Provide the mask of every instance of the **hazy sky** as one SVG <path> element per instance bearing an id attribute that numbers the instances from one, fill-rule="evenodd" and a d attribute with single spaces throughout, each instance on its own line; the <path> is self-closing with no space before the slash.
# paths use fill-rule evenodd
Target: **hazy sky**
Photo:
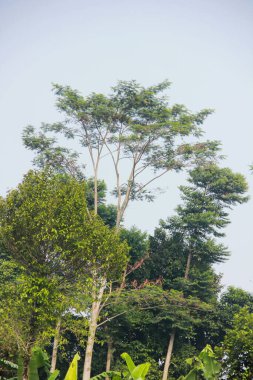
<path id="1" fill-rule="evenodd" d="M 5 195 L 7 190 L 16 186 L 31 165 L 32 154 L 24 149 L 21 140 L 22 128 L 28 124 L 39 126 L 41 121 L 50 122 L 58 120 L 58 115 L 54 107 L 54 97 L 51 91 L 51 83 L 68 84 L 86 94 L 92 91 L 105 92 L 119 80 L 135 79 L 143 85 L 151 85 L 167 78 L 173 83 L 169 95 L 171 103 L 183 103 L 194 112 L 205 107 L 216 109 L 214 113 L 205 124 L 206 138 L 221 140 L 226 158 L 223 164 L 247 176 L 252 194 L 253 177 L 250 173 L 249 166 L 253 161 L 252 101 L 253 95 L 253 0 L 247 0 L 88 0 L 0 0 L 0 122 L 1 128 L 0 151 L 0 194 Z M 224 273 L 223 281 L 225 285 L 233 284 L 253 292 L 253 234 L 252 229 L 253 199 L 245 205 L 237 207 L 231 214 L 232 223 L 227 229 L 226 243 L 232 253 L 229 261 L 217 267 L 218 271 Z M 158 184 L 168 188 L 153 204 L 135 203 L 131 205 L 126 218 L 127 226 L 134 224 L 151 233 L 160 219 L 170 216 L 179 200 L 177 186 L 183 182 L 183 176 L 172 174 Z M 101 175 L 106 179 L 106 167 Z"/>

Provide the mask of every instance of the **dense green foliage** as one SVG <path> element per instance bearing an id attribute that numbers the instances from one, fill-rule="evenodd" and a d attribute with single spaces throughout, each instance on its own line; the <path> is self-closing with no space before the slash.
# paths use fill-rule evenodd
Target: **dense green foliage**
<path id="1" fill-rule="evenodd" d="M 46 380 L 51 370 L 53 380 L 55 365 L 60 369 L 59 379 L 77 380 L 83 375 L 83 380 L 98 379 L 166 380 L 191 379 L 252 379 L 253 307 L 253 295 L 241 289 L 230 287 L 221 294 L 221 276 L 216 273 L 213 266 L 228 259 L 229 253 L 222 241 L 225 228 L 230 222 L 229 213 L 232 208 L 247 201 L 247 184 L 243 176 L 219 165 L 219 143 L 215 141 L 201 141 L 202 125 L 210 110 L 192 113 L 183 105 L 170 105 L 162 93 L 170 86 L 167 81 L 145 88 L 133 81 L 127 82 L 122 81 L 112 88 L 111 95 L 93 94 L 86 97 L 67 86 L 54 85 L 57 108 L 64 118 L 60 123 L 42 124 L 39 133 L 31 126 L 24 128 L 23 139 L 25 146 L 35 152 L 34 162 L 40 170 L 28 172 L 21 183 L 0 200 L 0 364 L 0 378 L 6 379 L 15 376 L 16 367 L 10 363 L 18 363 L 18 378 L 25 380 Z M 179 187 L 182 202 L 166 220 L 162 220 L 151 236 L 134 226 L 130 228 L 123 227 L 124 215 L 130 201 L 143 200 L 153 201 L 155 193 L 149 186 L 167 172 L 187 169 L 189 183 Z M 105 181 L 98 178 L 104 158 L 109 166 L 111 189 L 117 199 L 115 204 L 106 204 L 107 187 Z M 58 144 L 57 134 L 68 139 L 79 143 L 80 153 L 86 152 L 87 165 L 92 168 L 92 177 L 88 177 L 79 152 Z"/>
<path id="2" fill-rule="evenodd" d="M 220 288 L 219 278 L 212 269 L 212 264 L 224 260 L 227 256 L 227 249 L 215 241 L 223 234 L 221 227 L 229 223 L 227 207 L 245 201 L 246 184 L 241 176 L 213 165 L 195 168 L 190 174 L 189 186 L 181 187 L 183 204 L 176 209 L 176 215 L 162 222 L 151 237 L 136 228 L 122 229 L 118 236 L 86 207 L 88 198 L 84 195 L 85 189 L 92 185 L 64 174 L 54 174 L 50 171 L 30 172 L 16 190 L 11 191 L 1 202 L 1 280 L 5 285 L 0 292 L 4 305 L 0 309 L 2 322 L 0 332 L 3 343 L 1 351 L 5 358 L 15 358 L 18 351 L 24 358 L 36 341 L 46 345 L 54 334 L 54 325 L 58 316 L 64 313 L 58 362 L 65 374 L 73 351 L 72 345 L 82 351 L 88 326 L 79 312 L 75 316 L 65 312 L 71 307 L 77 310 L 89 310 L 93 290 L 99 277 L 94 281 L 94 275 L 98 269 L 110 279 L 119 280 L 124 261 L 125 245 L 120 242 L 125 240 L 130 247 L 127 273 L 123 290 L 118 294 L 118 281 L 111 283 L 111 291 L 104 294 L 103 309 L 99 320 L 93 367 L 93 374 L 103 372 L 105 367 L 106 343 L 109 337 L 113 342 L 113 367 L 120 370 L 122 365 L 118 360 L 120 353 L 125 350 L 138 362 L 151 362 L 148 380 L 154 380 L 161 377 L 162 363 L 170 330 L 177 328 L 177 334 L 171 366 L 171 378 L 176 379 L 188 371 L 185 359 L 198 354 L 207 343 L 221 347 L 216 349 L 219 356 L 226 355 L 227 360 L 223 362 L 223 371 L 229 374 L 230 361 L 235 363 L 240 356 L 229 356 L 230 343 L 233 329 L 237 328 L 233 319 L 244 305 L 253 310 L 253 297 L 240 289 L 231 288 L 218 300 Z M 185 272 L 190 251 L 193 253 L 187 279 Z M 247 353 L 242 364 L 233 364 L 241 373 L 247 360 Z M 104 203 L 105 186 L 101 183 L 100 200 Z M 81 289 L 83 285 L 86 290 L 85 298 Z M 243 340 L 242 345 L 249 344 Z"/>
<path id="3" fill-rule="evenodd" d="M 100 280 L 99 277 L 106 275 L 108 279 L 117 279 L 120 275 L 120 267 L 123 270 L 126 261 L 127 245 L 121 242 L 119 237 L 114 230 L 105 225 L 101 219 L 87 211 L 83 183 L 65 174 L 53 174 L 49 171 L 29 172 L 17 189 L 10 192 L 5 199 L 1 199 L 1 238 L 4 248 L 8 253 L 1 262 L 1 268 L 5 281 L 5 287 L 0 293 L 2 304 L 0 310 L 2 324 L 0 328 L 0 333 L 7 350 L 15 345 L 26 364 L 27 370 L 33 346 L 37 343 L 42 343 L 52 336 L 56 320 L 70 308 L 84 307 L 85 303 L 89 302 L 89 295 Z M 80 292 L 81 286 L 85 287 L 86 293 Z M 77 300 L 74 295 L 79 291 Z"/>
<path id="4" fill-rule="evenodd" d="M 222 362 L 223 370 L 223 375 L 232 379 L 251 379 L 253 376 L 253 313 L 250 313 L 248 307 L 243 307 L 236 315 L 235 313 L 232 323 L 232 327 L 226 331 L 225 337 L 221 347 L 217 351 L 219 354 Z"/>
<path id="5" fill-rule="evenodd" d="M 125 360 L 127 368 L 127 369 L 124 370 L 120 372 L 114 371 L 104 372 L 92 378 L 91 380 L 100 380 L 109 376 L 113 380 L 118 380 L 122 379 L 129 380 L 145 380 L 147 374 L 148 374 L 150 366 L 150 363 L 143 363 L 136 366 L 135 365 L 130 355 L 126 353 L 124 353 L 120 356 Z"/>
<path id="6" fill-rule="evenodd" d="M 186 360 L 187 364 L 193 367 L 190 371 L 186 376 L 182 376 L 179 380 L 197 380 L 202 377 L 206 380 L 217 380 L 220 372 L 220 363 L 216 359 L 212 349 L 208 344 L 200 353 L 198 357 L 189 358 Z"/>

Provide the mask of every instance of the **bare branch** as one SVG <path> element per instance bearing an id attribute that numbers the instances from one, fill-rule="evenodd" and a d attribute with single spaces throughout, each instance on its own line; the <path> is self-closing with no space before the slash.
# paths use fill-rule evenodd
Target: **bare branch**
<path id="1" fill-rule="evenodd" d="M 139 188 L 136 192 L 137 193 L 141 192 L 141 191 L 151 183 L 157 179 L 161 177 L 165 174 L 170 170 L 168 167 L 167 169 L 158 175 L 154 177 Z"/>

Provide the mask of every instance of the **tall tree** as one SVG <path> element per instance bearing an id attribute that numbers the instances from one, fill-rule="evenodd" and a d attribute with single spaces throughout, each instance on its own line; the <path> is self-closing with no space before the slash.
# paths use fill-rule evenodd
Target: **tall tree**
<path id="1" fill-rule="evenodd" d="M 170 86 L 169 82 L 165 81 L 155 86 L 144 88 L 134 81 L 127 82 L 121 81 L 112 89 L 112 93 L 108 96 L 94 93 L 84 98 L 79 92 L 67 86 L 55 85 L 53 88 L 57 97 L 57 109 L 64 114 L 66 118 L 63 122 L 51 124 L 42 124 L 39 134 L 32 126 L 26 127 L 23 133 L 23 140 L 26 147 L 36 152 L 35 163 L 40 166 L 51 165 L 60 171 L 65 170 L 72 172 L 80 173 L 80 168 L 77 161 L 78 153 L 70 151 L 69 149 L 58 146 L 56 138 L 48 135 L 48 132 L 62 133 L 67 139 L 78 139 L 80 146 L 89 153 L 94 179 L 94 209 L 96 214 L 98 209 L 98 179 L 99 167 L 103 158 L 110 157 L 115 176 L 115 194 L 117 198 L 117 226 L 119 226 L 129 201 L 133 199 L 153 198 L 147 190 L 148 186 L 158 178 L 170 171 L 182 169 L 192 159 L 196 157 L 199 161 L 214 157 L 219 149 L 219 144 L 215 142 L 206 142 L 193 144 L 185 143 L 185 137 L 198 137 L 202 134 L 201 126 L 211 110 L 203 110 L 195 114 L 191 113 L 185 106 L 176 104 L 170 107 L 165 97 L 160 94 Z M 127 164 L 122 168 L 122 160 L 126 160 Z M 148 173 L 151 177 L 148 180 L 144 173 Z M 154 172 L 153 176 L 150 169 Z"/>
<path id="2" fill-rule="evenodd" d="M 248 198 L 244 195 L 247 189 L 247 184 L 244 178 L 241 174 L 233 173 L 229 168 L 219 168 L 216 164 L 201 165 L 190 172 L 189 182 L 191 186 L 181 186 L 182 198 L 185 204 L 177 207 L 177 215 L 169 219 L 167 227 L 172 235 L 178 241 L 181 246 L 181 251 L 184 252 L 185 260 L 184 281 L 188 283 L 190 276 L 191 267 L 200 263 L 210 265 L 223 261 L 227 254 L 226 250 L 222 245 L 215 242 L 213 238 L 224 236 L 222 230 L 229 222 L 227 209 L 239 203 L 245 202 Z M 176 333 L 176 329 L 173 329 L 170 336 L 167 354 L 164 367 L 163 380 L 167 380 L 173 347 Z"/>
<path id="3" fill-rule="evenodd" d="M 68 87 L 55 84 L 53 88 L 57 97 L 56 105 L 59 111 L 65 115 L 65 120 L 59 123 L 49 124 L 42 124 L 40 132 L 36 133 L 34 127 L 28 125 L 23 134 L 23 140 L 26 147 L 36 152 L 35 163 L 40 166 L 50 165 L 60 172 L 65 170 L 79 177 L 82 172 L 81 168 L 78 164 L 78 153 L 67 148 L 58 146 L 56 137 L 52 137 L 51 133 L 59 133 L 67 138 L 76 140 L 89 156 L 94 180 L 94 213 L 98 214 L 98 204 L 99 170 L 102 159 L 111 158 L 111 168 L 114 173 L 114 193 L 117 198 L 117 206 L 116 227 L 118 231 L 130 200 L 137 199 L 153 199 L 153 195 L 148 188 L 150 184 L 170 171 L 181 169 L 193 160 L 202 162 L 215 159 L 220 143 L 210 141 L 190 143 L 185 141 L 187 137 L 198 137 L 202 134 L 201 126 L 211 110 L 203 110 L 195 114 L 186 109 L 183 105 L 169 105 L 165 97 L 160 94 L 170 86 L 169 82 L 165 81 L 155 86 L 144 88 L 134 81 L 126 82 L 120 81 L 109 96 L 94 93 L 84 98 L 79 92 Z M 101 282 L 101 287 L 98 291 L 98 297 L 103 296 L 105 287 Z M 89 372 L 85 370 L 84 380 L 89 380 Z M 123 274 L 123 284 L 126 272 Z M 94 304 L 94 313 L 96 308 Z"/>

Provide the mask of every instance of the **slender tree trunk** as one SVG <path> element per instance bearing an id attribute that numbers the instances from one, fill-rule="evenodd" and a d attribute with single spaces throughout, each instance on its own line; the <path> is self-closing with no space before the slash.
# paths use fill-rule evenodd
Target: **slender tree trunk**
<path id="1" fill-rule="evenodd" d="M 23 356 L 23 364 L 22 379 L 24 380 L 28 380 L 29 376 L 29 366 L 32 355 L 32 350 L 34 346 L 36 340 L 35 336 L 37 335 L 35 334 L 36 328 L 36 315 L 34 309 L 31 313 L 29 323 L 29 328 L 30 326 L 29 333 L 29 338 L 26 345 L 26 350 Z M 34 307 L 36 308 L 37 304 L 35 301 Z"/>
<path id="2" fill-rule="evenodd" d="M 191 263 L 192 257 L 192 252 L 190 251 L 188 255 L 186 267 L 184 278 L 187 280 L 189 279 L 189 275 Z"/>
<path id="3" fill-rule="evenodd" d="M 89 328 L 89 333 L 86 348 L 85 354 L 85 358 L 83 374 L 83 380 L 88 380 L 90 379 L 93 350 L 95 338 L 95 336 L 97 324 L 96 322 L 98 317 L 98 313 L 95 309 L 94 304 L 91 318 L 92 317 Z"/>
<path id="4" fill-rule="evenodd" d="M 111 362 L 113 351 L 112 346 L 113 348 L 113 342 L 110 337 L 107 342 L 107 353 L 106 366 L 106 370 L 107 372 L 110 371 L 111 367 Z M 117 210 L 116 229 L 116 230 L 118 234 L 120 230 L 121 216 L 121 210 L 120 206 L 121 202 L 121 193 L 119 189 L 118 192 L 118 205 Z M 120 285 L 119 292 L 117 299 L 119 298 L 119 296 L 125 285 L 126 269 L 125 270 L 123 274 L 122 280 Z M 107 378 L 106 376 L 106 380 L 109 380 L 108 376 Z"/>
<path id="5" fill-rule="evenodd" d="M 171 357 L 172 355 L 175 338 L 176 333 L 176 329 L 173 329 L 171 334 L 170 336 L 167 354 L 164 367 L 163 376 L 162 380 L 166 380 L 169 378 L 168 375 L 170 365 L 171 361 Z M 192 257 L 192 252 L 190 251 L 187 258 L 186 268 L 185 271 L 184 277 L 187 281 L 189 278 L 189 274 L 191 265 Z"/>
<path id="6" fill-rule="evenodd" d="M 106 372 L 110 371 L 111 367 L 111 364 L 113 352 L 113 343 L 111 339 L 109 339 L 107 344 L 108 344 L 107 354 L 106 365 Z M 106 377 L 106 380 L 110 380 L 109 377 Z"/>
<path id="7" fill-rule="evenodd" d="M 116 230 L 118 234 L 120 231 L 120 224 L 126 208 L 127 207 L 130 195 L 131 186 L 128 185 L 127 194 L 126 194 L 122 205 L 121 203 L 122 199 L 121 197 L 121 193 L 119 181 L 119 173 L 117 169 L 116 167 L 117 188 L 118 196 L 117 211 L 116 226 Z M 106 367 L 106 371 L 110 371 L 111 366 L 111 362 L 113 351 L 113 342 L 110 338 L 107 343 L 107 352 Z M 127 269 L 125 269 L 123 273 L 122 280 L 119 289 L 119 293 L 117 297 L 117 301 L 119 297 L 122 290 L 124 289 L 126 280 Z M 133 175 L 133 168 L 130 177 L 131 179 Z M 106 380 L 109 380 L 109 378 L 106 378 Z"/>
<path id="8" fill-rule="evenodd" d="M 168 348 L 166 357 L 164 367 L 162 380 L 166 380 L 169 378 L 168 375 L 170 365 L 171 361 L 171 358 L 173 350 L 174 342 L 176 333 L 176 329 L 173 329 L 171 334 L 170 336 Z"/>
<path id="9" fill-rule="evenodd" d="M 29 368 L 30 356 L 26 355 L 23 359 L 23 368 L 22 379 L 24 380 L 28 380 L 29 372 Z"/>
<path id="10" fill-rule="evenodd" d="M 59 318 L 57 322 L 56 327 L 54 339 L 52 355 L 51 365 L 50 372 L 52 373 L 55 371 L 56 367 L 57 358 L 58 350 L 59 341 L 60 337 L 61 319 Z"/>
<path id="11" fill-rule="evenodd" d="M 119 176 L 118 169 L 116 169 L 116 173 L 117 189 L 117 193 L 118 197 L 117 202 L 117 210 L 116 227 L 117 231 L 119 230 L 121 219 L 121 199 L 122 195 L 121 192 Z"/>
<path id="12" fill-rule="evenodd" d="M 111 362 L 113 351 L 112 346 L 113 348 L 113 343 L 111 339 L 109 339 L 107 343 L 107 354 L 106 367 L 106 371 L 110 371 L 111 366 Z M 121 202 L 118 202 L 117 216 L 116 225 L 116 230 L 118 234 L 120 231 L 120 225 L 122 218 L 122 211 L 120 205 Z M 123 289 L 124 289 L 126 280 L 127 269 L 125 269 L 123 273 L 122 280 L 119 288 L 119 292 L 117 297 L 116 299 L 117 301 Z M 106 380 L 109 380 L 109 378 L 106 378 Z M 119 192 L 120 194 L 120 189 Z M 121 198 L 121 193 L 120 196 Z"/>
<path id="13" fill-rule="evenodd" d="M 98 179 L 97 174 L 98 176 L 97 170 L 96 168 L 94 178 L 94 211 L 95 215 L 97 215 L 98 209 Z"/>
<path id="14" fill-rule="evenodd" d="M 101 302 L 106 284 L 106 280 L 104 279 L 101 285 L 96 298 L 94 296 L 94 299 L 92 305 L 91 315 L 89 329 L 88 338 L 86 347 L 84 364 L 83 375 L 83 380 L 88 380 L 90 379 L 91 371 L 91 367 L 93 351 L 94 344 L 95 340 L 95 336 L 97 327 L 97 323 L 99 315 Z"/>
<path id="15" fill-rule="evenodd" d="M 116 226 L 116 230 L 119 231 L 119 227 L 121 222 L 121 216 L 120 212 L 117 212 Z"/>

